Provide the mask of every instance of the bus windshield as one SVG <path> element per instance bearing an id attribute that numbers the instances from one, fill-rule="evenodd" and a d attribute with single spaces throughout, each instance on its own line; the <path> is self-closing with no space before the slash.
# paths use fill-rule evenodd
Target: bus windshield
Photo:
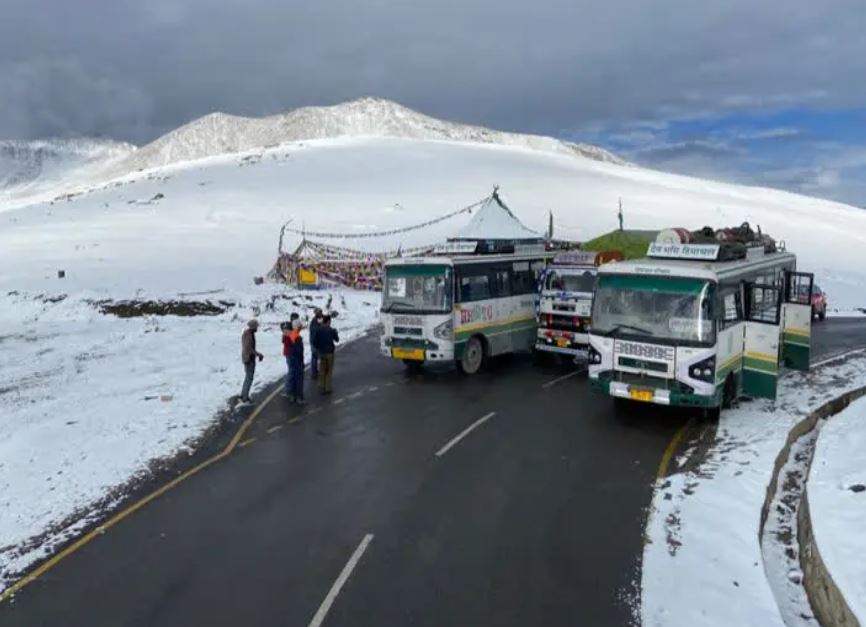
<path id="1" fill-rule="evenodd" d="M 385 276 L 382 311 L 386 312 L 444 313 L 451 311 L 452 301 L 452 269 L 446 266 L 417 265 L 419 266 L 399 265 L 386 267 Z"/>
<path id="2" fill-rule="evenodd" d="M 548 270 L 544 283 L 544 290 L 554 291 L 575 292 L 592 293 L 595 285 L 595 272 L 587 269 L 571 269 L 557 268 Z"/>
<path id="3" fill-rule="evenodd" d="M 594 333 L 606 335 L 619 335 L 640 336 L 648 340 L 659 339 L 681 343 L 710 344 L 715 343 L 715 328 L 714 283 L 701 279 L 622 275 L 601 275 L 594 299 L 592 320 Z"/>

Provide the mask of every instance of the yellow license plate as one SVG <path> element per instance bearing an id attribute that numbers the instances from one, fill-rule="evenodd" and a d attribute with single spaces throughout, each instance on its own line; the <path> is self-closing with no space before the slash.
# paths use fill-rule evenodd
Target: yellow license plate
<path id="1" fill-rule="evenodd" d="M 559 347 L 564 348 L 569 346 L 569 342 L 568 339 L 564 338 L 557 338 L 556 341 L 556 345 Z"/>
<path id="2" fill-rule="evenodd" d="M 629 389 L 629 397 L 634 400 L 646 402 L 652 402 L 654 397 L 654 392 L 650 389 L 641 389 Z"/>
<path id="3" fill-rule="evenodd" d="M 414 360 L 423 361 L 424 359 L 424 349 L 410 349 L 392 348 L 392 357 L 396 359 Z"/>

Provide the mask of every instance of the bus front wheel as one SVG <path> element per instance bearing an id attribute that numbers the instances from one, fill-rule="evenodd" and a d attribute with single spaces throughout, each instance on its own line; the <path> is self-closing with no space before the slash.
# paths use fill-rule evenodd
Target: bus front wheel
<path id="1" fill-rule="evenodd" d="M 736 384 L 733 374 L 729 374 L 724 385 L 722 396 L 722 403 L 721 407 L 724 409 L 730 409 L 735 404 L 737 395 Z"/>
<path id="2" fill-rule="evenodd" d="M 465 374 L 469 375 L 477 373 L 482 368 L 484 357 L 484 347 L 480 338 L 476 336 L 469 339 L 464 349 L 462 357 L 458 364 L 461 371 Z"/>
<path id="3" fill-rule="evenodd" d="M 407 372 L 411 374 L 415 374 L 420 373 L 423 368 L 423 361 L 405 359 L 403 362 Z"/>
<path id="4" fill-rule="evenodd" d="M 702 418 L 709 422 L 717 422 L 720 420 L 721 410 L 721 406 L 716 406 L 714 407 L 707 407 L 702 410 Z"/>

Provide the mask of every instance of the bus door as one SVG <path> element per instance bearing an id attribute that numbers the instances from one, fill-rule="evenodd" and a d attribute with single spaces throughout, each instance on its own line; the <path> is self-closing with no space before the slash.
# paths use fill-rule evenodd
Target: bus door
<path id="1" fill-rule="evenodd" d="M 808 370 L 810 363 L 812 304 L 811 300 L 814 278 L 814 274 L 786 271 L 784 284 L 785 290 L 785 297 L 782 309 L 783 362 L 786 367 L 798 370 Z"/>
<path id="2" fill-rule="evenodd" d="M 742 390 L 745 395 L 757 398 L 775 399 L 779 366 L 780 344 L 780 325 L 781 291 L 779 287 L 771 285 L 746 282 L 744 286 L 746 307 L 745 314 Z"/>

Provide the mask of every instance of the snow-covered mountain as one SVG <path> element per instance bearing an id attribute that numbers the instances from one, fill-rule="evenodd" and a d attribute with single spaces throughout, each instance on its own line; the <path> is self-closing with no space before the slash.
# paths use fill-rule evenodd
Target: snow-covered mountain
<path id="1" fill-rule="evenodd" d="M 69 172 L 87 165 L 100 164 L 126 156 L 136 149 L 130 144 L 107 139 L 77 138 L 79 139 L 53 139 L 26 141 L 22 140 L 0 140 L 0 188 L 9 188 L 29 184 L 41 179 L 59 179 Z"/>
<path id="2" fill-rule="evenodd" d="M 102 172 L 118 160 L 134 151 L 135 147 L 129 144 L 105 139 L 80 138 L 76 139 L 53 139 L 29 141 L 11 140 L 0 140 L 0 201 L 31 196 L 39 192 L 101 177 Z"/>
<path id="3" fill-rule="evenodd" d="M 300 108 L 284 113 L 260 118 L 244 117 L 218 113 L 206 115 L 172 131 L 136 151 L 117 165 L 117 173 L 123 173 L 228 153 L 239 152 L 291 142 L 318 139 L 367 136 L 480 143 L 530 148 L 539 151 L 579 156 L 603 162 L 623 164 L 622 160 L 604 149 L 592 145 L 566 142 L 549 137 L 505 132 L 445 121 L 430 117 L 391 101 L 375 98 L 362 98 L 333 106 Z"/>

